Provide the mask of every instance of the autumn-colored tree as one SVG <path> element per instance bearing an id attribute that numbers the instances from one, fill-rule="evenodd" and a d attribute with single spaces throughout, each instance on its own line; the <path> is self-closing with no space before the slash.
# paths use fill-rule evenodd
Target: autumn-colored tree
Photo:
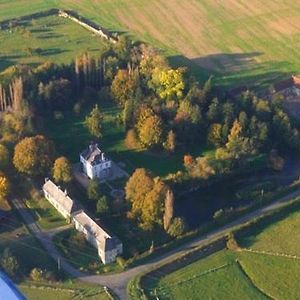
<path id="1" fill-rule="evenodd" d="M 143 122 L 140 121 L 138 125 L 138 132 L 140 143 L 146 148 L 151 148 L 155 146 L 160 145 L 162 141 L 163 127 L 162 129 L 163 125 L 162 122 L 159 116 L 155 115 L 147 117 Z"/>
<path id="2" fill-rule="evenodd" d="M 168 189 L 166 193 L 165 202 L 165 206 L 163 220 L 164 230 L 167 231 L 170 225 L 174 215 L 174 195 L 171 189 Z"/>
<path id="3" fill-rule="evenodd" d="M 146 195 L 153 189 L 154 182 L 148 171 L 142 168 L 137 168 L 127 182 L 125 187 L 126 199 L 131 203 L 130 217 L 135 218 L 139 218 L 142 214 L 142 212 Z"/>
<path id="4" fill-rule="evenodd" d="M 15 168 L 20 172 L 25 173 L 29 175 L 37 175 L 42 174 L 48 171 L 52 164 L 54 152 L 54 147 L 53 143 L 43 136 L 41 135 L 31 137 L 27 137 L 21 140 L 15 147 L 13 161 Z"/>
<path id="5" fill-rule="evenodd" d="M 148 192 L 144 200 L 141 217 L 141 222 L 140 226 L 144 229 L 149 230 L 153 229 L 154 224 L 163 225 L 164 206 L 164 202 L 166 194 L 166 186 L 159 177 L 154 179 L 154 184 L 152 190 Z"/>
<path id="6" fill-rule="evenodd" d="M 85 124 L 89 131 L 91 135 L 92 135 L 98 138 L 101 138 L 103 134 L 103 130 L 102 126 L 103 116 L 97 104 L 96 104 L 92 111 L 91 112 L 85 119 Z"/>
<path id="7" fill-rule="evenodd" d="M 176 145 L 176 136 L 174 132 L 172 131 L 174 130 L 170 130 L 168 133 L 166 141 L 163 143 L 164 149 L 168 151 L 169 152 L 174 152 Z"/>
<path id="8" fill-rule="evenodd" d="M 136 149 L 140 147 L 137 135 L 134 129 L 131 129 L 127 132 L 125 140 L 125 144 L 128 149 Z"/>
<path id="9" fill-rule="evenodd" d="M 0 201 L 6 198 L 10 190 L 10 184 L 8 179 L 1 171 L 0 174 Z"/>
<path id="10" fill-rule="evenodd" d="M 188 169 L 189 173 L 190 176 L 194 178 L 207 179 L 211 176 L 215 174 L 215 170 L 214 169 L 211 165 L 210 160 L 206 157 L 197 157 L 194 164 Z"/>
<path id="11" fill-rule="evenodd" d="M 184 155 L 183 159 L 184 165 L 187 169 L 191 168 L 195 162 L 194 158 L 191 155 L 187 154 L 185 155 Z"/>
<path id="12" fill-rule="evenodd" d="M 184 69 L 181 68 L 177 69 L 165 69 L 155 68 L 153 72 L 151 82 L 148 84 L 161 99 L 180 99 L 183 97 L 183 93 L 185 88 L 184 75 Z"/>
<path id="13" fill-rule="evenodd" d="M 58 183 L 59 182 L 67 183 L 71 181 L 72 179 L 72 166 L 69 160 L 65 157 L 60 157 L 55 160 L 53 168 L 53 176 L 54 180 Z"/>
<path id="14" fill-rule="evenodd" d="M 210 127 L 208 133 L 208 138 L 207 136 L 208 142 L 209 144 L 215 146 L 215 147 L 219 147 L 222 143 L 222 125 L 218 123 L 213 123 Z"/>
<path id="15" fill-rule="evenodd" d="M 113 81 L 111 86 L 111 90 L 112 94 L 119 104 L 123 106 L 125 105 L 126 101 L 135 99 L 134 98 L 134 96 L 138 86 L 138 76 L 137 72 L 133 71 L 129 72 L 128 70 L 119 70 L 116 75 Z"/>
<path id="16" fill-rule="evenodd" d="M 9 156 L 9 152 L 8 150 L 4 145 L 0 144 L 0 169 L 2 169 L 6 168 L 9 163 L 10 158 Z"/>

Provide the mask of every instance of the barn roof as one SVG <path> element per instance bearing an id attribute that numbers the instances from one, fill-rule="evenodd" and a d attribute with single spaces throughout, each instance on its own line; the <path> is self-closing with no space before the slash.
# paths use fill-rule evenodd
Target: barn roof
<path id="1" fill-rule="evenodd" d="M 300 89 L 300 77 L 298 76 L 291 76 L 291 77 L 285 80 L 278 82 L 274 84 L 274 91 L 275 93 L 280 92 L 284 90 L 292 87 L 296 87 L 296 88 Z"/>

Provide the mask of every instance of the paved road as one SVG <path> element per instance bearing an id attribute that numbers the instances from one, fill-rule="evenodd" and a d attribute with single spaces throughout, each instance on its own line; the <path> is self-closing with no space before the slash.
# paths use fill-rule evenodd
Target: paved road
<path id="1" fill-rule="evenodd" d="M 97 284 L 108 287 L 113 290 L 120 299 L 128 299 L 126 289 L 128 283 L 132 278 L 140 273 L 151 269 L 161 264 L 167 263 L 173 260 L 194 248 L 204 245 L 209 242 L 212 238 L 217 238 L 222 236 L 231 229 L 265 213 L 281 207 L 289 200 L 291 200 L 300 195 L 300 190 L 297 190 L 269 205 L 263 208 L 258 209 L 240 218 L 229 224 L 202 236 L 198 237 L 191 241 L 167 253 L 152 260 L 148 263 L 133 268 L 118 274 L 102 275 L 87 275 L 80 272 L 70 265 L 58 252 L 52 242 L 48 233 L 42 231 L 28 211 L 26 211 L 24 203 L 19 200 L 13 200 L 13 204 L 19 211 L 24 220 L 30 229 L 41 242 L 44 247 L 55 260 L 61 260 L 61 267 L 69 274 L 83 281 Z"/>

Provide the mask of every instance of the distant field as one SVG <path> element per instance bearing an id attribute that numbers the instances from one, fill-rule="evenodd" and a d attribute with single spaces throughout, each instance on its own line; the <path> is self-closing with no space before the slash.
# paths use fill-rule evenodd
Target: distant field
<path id="1" fill-rule="evenodd" d="M 196 299 L 196 297 L 203 299 L 265 299 L 269 297 L 272 299 L 300 299 L 300 286 L 298 280 L 300 273 L 299 235 L 300 231 L 300 212 L 296 211 L 287 215 L 285 218 L 264 227 L 258 226 L 252 235 L 242 238 L 239 242 L 242 248 L 251 248 L 261 252 L 260 253 L 236 252 L 225 250 L 216 253 L 169 274 L 162 275 L 160 278 L 152 277 L 146 277 L 143 287 L 148 295 L 158 295 L 160 299 Z M 276 253 L 297 255 L 299 259 L 277 256 Z M 262 251 L 275 253 L 275 255 L 268 255 Z M 216 270 L 210 271 L 215 268 Z"/>
<path id="2" fill-rule="evenodd" d="M 19 26 L 8 29 L 0 30 L 0 44 L 5 46 L 0 47 L 0 71 L 11 65 L 17 63 L 22 63 L 32 65 L 36 65 L 45 61 L 52 61 L 58 63 L 68 63 L 79 54 L 88 51 L 92 53 L 101 53 L 107 43 L 103 39 L 94 36 L 87 30 L 69 20 L 55 16 L 49 16 L 35 19 L 31 21 L 24 22 Z"/>
<path id="3" fill-rule="evenodd" d="M 219 80 L 225 85 L 239 84 L 254 80 L 258 83 L 266 80 L 270 82 L 275 78 L 284 76 L 288 73 L 299 73 L 300 67 L 300 0 L 268 0 L 264 1 L 256 0 L 251 1 L 245 0 L 210 1 L 204 0 L 151 0 L 121 0 L 117 1 L 105 0 L 91 0 L 82 2 L 73 0 L 63 0 L 59 2 L 65 7 L 71 7 L 100 22 L 105 26 L 115 30 L 131 32 L 139 38 L 166 50 L 168 55 L 175 57 L 175 61 L 182 62 L 185 56 L 200 66 L 216 74 Z"/>
<path id="4" fill-rule="evenodd" d="M 240 0 L 217 1 L 197 0 L 185 1 L 173 0 L 166 1 L 160 0 L 87 0 L 83 1 L 69 0 L 30 0 L 30 4 L 24 0 L 0 0 L 0 19 L 26 14 L 55 7 L 65 8 L 77 10 L 81 14 L 92 19 L 111 30 L 130 33 L 136 38 L 147 41 L 160 48 L 178 64 L 184 63 L 189 64 L 186 58 L 207 70 L 206 72 L 198 72 L 200 77 L 209 73 L 215 73 L 218 81 L 224 85 L 233 85 L 252 82 L 259 83 L 270 83 L 277 78 L 300 72 L 300 0 L 278 0 L 254 1 Z"/>

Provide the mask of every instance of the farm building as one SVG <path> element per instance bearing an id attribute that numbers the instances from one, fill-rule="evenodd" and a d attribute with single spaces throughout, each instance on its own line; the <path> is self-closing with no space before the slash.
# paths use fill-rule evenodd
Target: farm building
<path id="1" fill-rule="evenodd" d="M 69 197 L 66 192 L 62 191 L 59 186 L 58 186 L 50 180 L 46 179 L 43 187 L 43 191 L 46 198 L 65 218 L 70 220 L 74 225 L 77 230 L 85 235 L 87 241 L 91 243 L 98 251 L 98 254 L 104 264 L 113 262 L 118 255 L 122 254 L 123 248 L 121 241 L 116 237 L 107 233 L 107 231 L 100 226 L 86 214 L 83 210 L 79 210 L 76 202 Z"/>
<path id="2" fill-rule="evenodd" d="M 98 250 L 98 254 L 104 264 L 114 262 L 118 255 L 122 254 L 123 250 L 122 244 L 118 238 L 109 234 L 94 221 L 82 210 L 73 215 L 72 220 L 77 230 L 84 233 L 86 240 L 94 246 Z"/>
<path id="3" fill-rule="evenodd" d="M 62 214 L 64 218 L 69 219 L 71 216 L 72 212 L 76 212 L 76 205 L 74 201 L 68 196 L 67 191 L 64 191 L 58 186 L 50 180 L 46 178 L 44 186 L 43 187 L 43 191 L 46 198 L 58 211 L 58 212 Z"/>
<path id="4" fill-rule="evenodd" d="M 272 89 L 272 93 L 275 94 L 281 94 L 286 97 L 293 96 L 300 96 L 300 77 L 298 76 L 292 76 L 286 80 L 284 80 L 274 84 Z"/>
<path id="5" fill-rule="evenodd" d="M 99 149 L 98 144 L 91 143 L 88 148 L 83 151 L 80 155 L 80 160 L 82 167 L 83 172 L 91 179 L 97 178 L 102 179 L 107 177 L 110 176 L 111 172 L 112 165 L 112 161 L 105 156 L 104 152 L 103 152 Z"/>
<path id="6" fill-rule="evenodd" d="M 0 272 L 0 297 L 1 299 L 10 300 L 24 300 L 26 299 L 20 292 L 16 287 L 14 284 L 4 273 Z"/>

